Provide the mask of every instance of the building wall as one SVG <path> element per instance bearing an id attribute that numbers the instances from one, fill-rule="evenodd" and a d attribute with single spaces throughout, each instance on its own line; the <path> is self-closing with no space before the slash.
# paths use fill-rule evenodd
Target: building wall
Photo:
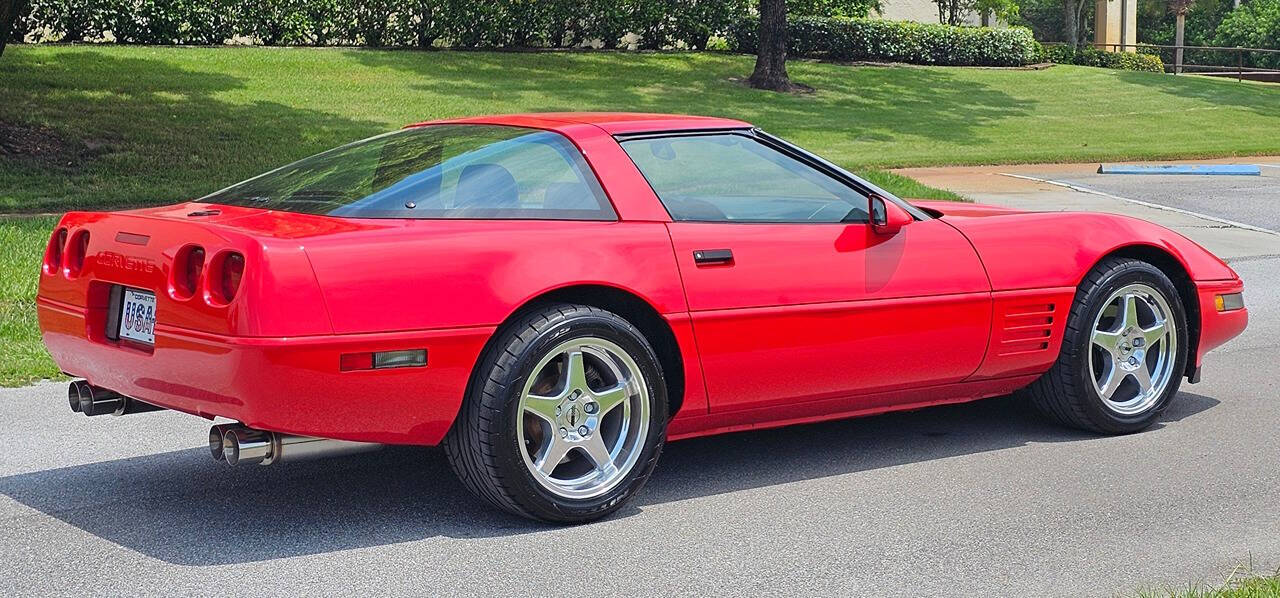
<path id="1" fill-rule="evenodd" d="M 925 23 L 938 23 L 938 16 L 937 5 L 930 0 L 884 0 L 884 9 L 881 15 L 884 19 L 910 21 Z M 981 19 L 977 14 L 972 12 L 964 16 L 965 23 L 971 25 L 981 25 Z"/>

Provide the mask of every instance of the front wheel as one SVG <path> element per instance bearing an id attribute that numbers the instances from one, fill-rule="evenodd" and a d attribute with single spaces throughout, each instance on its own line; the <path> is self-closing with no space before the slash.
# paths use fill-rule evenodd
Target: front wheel
<path id="1" fill-rule="evenodd" d="M 1098 264 L 1080 285 L 1069 317 L 1061 353 L 1049 371 L 1027 389 L 1034 404 L 1043 414 L 1063 424 L 1092 431 L 1113 434 L 1134 432 L 1148 427 L 1176 394 L 1185 368 L 1188 344 L 1185 313 L 1175 286 L 1163 272 L 1149 263 L 1127 258 L 1110 258 Z"/>
<path id="2" fill-rule="evenodd" d="M 533 311 L 505 329 L 480 363 L 472 389 L 444 445 L 454 471 L 473 493 L 512 513 L 554 522 L 575 523 L 600 518 L 619 508 L 642 487 L 655 464 L 665 438 L 667 399 L 659 362 L 649 342 L 634 326 L 616 314 L 590 306 L 559 304 Z"/>

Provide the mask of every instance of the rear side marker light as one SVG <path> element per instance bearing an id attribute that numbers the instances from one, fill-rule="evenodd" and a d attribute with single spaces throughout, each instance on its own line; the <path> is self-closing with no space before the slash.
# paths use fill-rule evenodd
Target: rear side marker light
<path id="1" fill-rule="evenodd" d="M 1215 306 L 1218 312 L 1238 310 L 1244 308 L 1243 297 L 1242 293 L 1231 293 L 1233 294 L 1217 295 L 1215 298 Z"/>
<path id="2" fill-rule="evenodd" d="M 427 349 L 414 349 L 382 352 L 343 354 L 340 358 L 340 370 L 345 371 L 380 369 L 388 369 L 408 367 L 422 367 L 427 365 Z"/>

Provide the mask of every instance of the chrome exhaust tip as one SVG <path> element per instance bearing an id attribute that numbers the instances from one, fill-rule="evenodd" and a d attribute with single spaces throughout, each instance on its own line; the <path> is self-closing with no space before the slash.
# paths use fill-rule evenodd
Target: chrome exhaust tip
<path id="1" fill-rule="evenodd" d="M 274 448 L 275 434 L 246 427 L 240 426 L 226 430 L 222 438 L 222 450 L 223 458 L 229 466 L 234 466 L 242 463 L 251 464 L 271 464 L 277 460 L 272 458 L 276 452 Z"/>
<path id="2" fill-rule="evenodd" d="M 80 397 L 82 393 L 81 386 L 87 386 L 86 382 L 82 380 L 77 380 L 71 382 L 68 386 L 68 398 L 70 410 L 76 413 L 81 413 L 80 402 Z"/>
<path id="3" fill-rule="evenodd" d="M 380 444 L 291 435 L 254 429 L 240 424 L 222 424 L 213 426 L 209 433 L 210 451 L 215 460 L 225 461 L 228 465 L 251 464 L 271 465 L 281 462 L 284 458 L 294 459 L 355 453 L 380 448 Z"/>
<path id="4" fill-rule="evenodd" d="M 124 396 L 109 390 L 85 383 L 78 386 L 79 406 L 78 411 L 88 416 L 93 416 L 109 414 L 122 414 L 128 401 Z"/>
<path id="5" fill-rule="evenodd" d="M 116 416 L 162 410 L 162 407 L 131 398 L 101 387 L 96 387 L 82 380 L 78 380 L 70 383 L 68 387 L 68 399 L 71 410 L 89 416 L 111 414 Z"/>
<path id="6" fill-rule="evenodd" d="M 239 424 L 219 424 L 211 427 L 209 431 L 209 435 L 208 439 L 210 452 L 215 461 L 224 461 L 223 441 L 223 437 L 227 431 L 237 426 Z"/>

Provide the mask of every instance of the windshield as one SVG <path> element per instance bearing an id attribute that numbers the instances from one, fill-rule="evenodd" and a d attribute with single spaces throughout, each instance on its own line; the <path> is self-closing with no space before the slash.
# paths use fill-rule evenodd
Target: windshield
<path id="1" fill-rule="evenodd" d="M 521 127 L 459 124 L 416 127 L 373 137 L 312 156 L 203 197 L 202 202 L 335 216 L 369 218 L 420 218 L 616 220 L 616 216 L 578 149 L 560 134 Z"/>

